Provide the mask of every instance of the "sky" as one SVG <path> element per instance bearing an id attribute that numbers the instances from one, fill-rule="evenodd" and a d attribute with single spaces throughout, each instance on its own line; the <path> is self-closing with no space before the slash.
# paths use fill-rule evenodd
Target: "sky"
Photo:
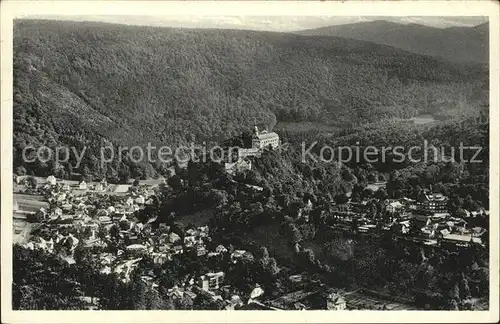
<path id="1" fill-rule="evenodd" d="M 385 20 L 405 24 L 413 23 L 440 28 L 459 26 L 474 26 L 488 21 L 488 17 L 472 16 L 466 17 L 444 16 L 393 16 L 389 17 L 373 16 L 268 16 L 168 16 L 164 15 L 150 16 L 126 16 L 122 15 L 108 16 L 49 16 L 46 15 L 42 16 L 30 16 L 21 18 L 33 18 L 84 21 L 100 21 L 104 22 L 134 25 L 142 25 L 172 27 L 183 28 L 218 28 L 259 30 L 287 32 L 336 25 L 376 20 Z"/>

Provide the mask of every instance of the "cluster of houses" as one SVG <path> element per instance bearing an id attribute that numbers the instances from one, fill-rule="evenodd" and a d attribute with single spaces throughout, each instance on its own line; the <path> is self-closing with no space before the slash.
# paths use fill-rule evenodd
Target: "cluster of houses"
<path id="1" fill-rule="evenodd" d="M 400 225 L 401 233 L 409 235 L 427 245 L 438 245 L 450 247 L 466 247 L 475 244 L 482 247 L 485 243 L 483 236 L 487 230 L 478 226 L 474 226 L 473 218 L 480 217 L 489 217 L 489 211 L 483 209 L 471 212 L 465 211 L 465 215 L 452 215 L 447 211 L 448 197 L 438 193 L 431 194 L 424 191 L 416 201 L 416 207 L 412 204 L 413 209 L 405 216 L 410 219 L 400 219 L 398 223 Z M 411 230 L 412 222 L 414 223 L 415 231 Z M 404 204 L 401 208 L 405 208 Z"/>
<path id="2" fill-rule="evenodd" d="M 208 225 L 185 229 L 181 235 L 163 222 L 153 229 L 154 218 L 143 223 L 138 220 L 136 213 L 151 203 L 152 197 L 148 196 L 146 191 L 130 190 L 127 195 L 113 196 L 113 199 L 103 199 L 103 195 L 88 190 L 82 193 L 80 187 L 69 187 L 64 183 L 48 180 L 43 187 L 49 202 L 49 207 L 43 207 L 37 212 L 40 234 L 31 236 L 30 240 L 24 246 L 31 249 L 41 249 L 58 255 L 70 264 L 77 263 L 76 249 L 87 249 L 101 273 L 106 274 L 116 273 L 123 282 L 129 282 L 133 272 L 147 256 L 155 264 L 162 264 L 172 261 L 175 255 L 189 252 L 201 258 L 221 258 L 226 255 L 232 263 L 254 260 L 254 256 L 248 251 L 240 249 L 229 250 L 221 244 L 208 251 L 206 243 L 211 241 Z M 264 301 L 264 289 L 257 283 L 248 291 L 239 291 L 225 283 L 225 271 L 212 271 L 199 276 L 187 275 L 173 287 L 166 292 L 173 300 L 187 296 L 194 300 L 200 294 L 228 310 L 258 308 L 280 310 L 288 308 L 280 306 L 276 307 L 271 301 Z M 344 309 L 346 304 L 340 295 L 321 296 L 323 309 Z M 141 279 L 153 289 L 158 289 L 159 281 L 153 268 L 142 269 Z M 98 307 L 94 303 L 88 307 L 94 309 Z"/>
<path id="3" fill-rule="evenodd" d="M 186 229 L 181 236 L 164 223 L 160 223 L 157 228 L 153 229 L 154 218 L 142 223 L 135 215 L 153 201 L 147 190 L 129 190 L 127 195 L 112 196 L 114 199 L 103 199 L 102 195 L 83 187 L 81 183 L 76 187 L 49 177 L 42 187 L 49 202 L 49 207 L 43 207 L 36 213 L 39 226 L 39 235 L 32 235 L 30 239 L 24 246 L 31 249 L 41 249 L 58 255 L 70 264 L 76 263 L 75 252 L 77 248 L 88 249 L 102 274 L 116 273 L 123 282 L 130 282 L 132 272 L 147 255 L 156 265 L 171 261 L 176 254 L 182 254 L 188 251 L 194 252 L 196 256 L 210 258 L 228 254 L 231 262 L 236 263 L 242 260 L 253 260 L 253 255 L 245 250 L 235 250 L 230 252 L 222 245 L 218 245 L 211 251 L 207 250 L 206 243 L 211 240 L 208 226 L 202 226 Z M 185 294 L 194 299 L 198 294 L 202 294 L 214 301 L 222 301 L 227 309 L 236 309 L 256 300 L 264 293 L 258 285 L 251 291 L 244 294 L 235 295 L 233 289 L 224 283 L 225 272 L 218 272 L 209 272 L 197 278 L 189 276 L 181 283 L 168 290 L 168 294 L 173 298 L 181 298 Z M 140 277 L 154 289 L 158 287 L 158 281 L 152 269 Z M 111 248 L 112 241 L 121 243 Z M 102 186 L 107 185 L 102 181 Z"/>
<path id="4" fill-rule="evenodd" d="M 54 248 L 68 245 L 70 249 L 63 249 L 69 263 L 74 262 L 73 253 L 76 247 L 80 245 L 86 248 L 105 248 L 110 237 L 110 231 L 115 226 L 118 230 L 118 236 L 130 245 L 134 246 L 133 242 L 138 241 L 138 237 L 147 224 L 140 223 L 135 215 L 137 211 L 144 209 L 146 205 L 152 203 L 152 192 L 146 188 L 131 190 L 126 195 L 110 196 L 88 189 L 87 184 L 83 181 L 76 186 L 63 181 L 59 181 L 50 175 L 41 189 L 49 202 L 49 206 L 40 208 L 35 214 L 36 220 L 40 225 L 39 230 L 43 235 L 33 237 L 31 241 L 27 243 L 27 247 L 44 249 L 50 252 L 54 252 Z M 105 179 L 92 187 L 98 191 L 103 191 L 108 185 Z M 133 247 L 129 249 L 127 245 L 127 251 L 134 251 Z M 107 255 L 106 260 L 114 259 Z"/>
<path id="5" fill-rule="evenodd" d="M 301 290 L 295 291 L 265 303 L 265 304 L 278 310 L 307 310 L 312 309 L 335 310 L 347 310 L 347 303 L 344 297 L 338 291 L 329 291 L 329 289 L 318 289 L 316 290 Z"/>
<path id="6" fill-rule="evenodd" d="M 71 188 L 76 189 L 82 191 L 93 190 L 98 192 L 102 192 L 105 191 L 108 186 L 106 179 L 104 179 L 100 182 L 94 183 L 88 183 L 83 180 L 78 183 L 76 188 L 73 187 L 75 186 L 70 185 L 70 181 L 63 182 L 65 181 L 59 182 L 63 187 L 63 190 L 69 191 Z M 57 186 L 58 182 L 54 175 L 50 175 L 52 176 L 47 177 L 45 187 L 45 189 L 49 189 L 52 186 Z"/>
<path id="7" fill-rule="evenodd" d="M 482 246 L 486 243 L 482 237 L 486 233 L 486 229 L 474 225 L 473 218 L 478 217 L 489 217 L 489 211 L 483 209 L 471 212 L 464 210 L 464 214 L 460 216 L 450 214 L 447 209 L 449 198 L 439 193 L 424 192 L 416 199 L 403 198 L 399 199 L 386 199 L 383 203 L 383 213 L 387 216 L 384 221 L 370 217 L 370 201 L 366 200 L 359 202 L 348 201 L 344 204 L 334 205 L 332 209 L 332 216 L 335 220 L 334 229 L 342 231 L 353 231 L 353 222 L 356 222 L 356 231 L 362 235 L 376 235 L 381 230 L 391 231 L 402 238 L 427 245 L 435 245 L 451 247 L 465 247 L 475 244 Z M 306 210 L 311 208 L 310 201 L 305 208 L 301 209 L 299 215 L 308 221 Z"/>
<path id="8" fill-rule="evenodd" d="M 237 291 L 230 286 L 224 283 L 225 276 L 224 272 L 208 272 L 195 280 L 191 278 L 182 283 L 171 288 L 167 292 L 168 296 L 174 300 L 183 298 L 185 296 L 189 296 L 193 301 L 197 296 L 201 295 L 212 302 L 219 304 L 221 309 L 229 310 L 250 309 L 252 304 L 261 304 L 261 298 L 265 291 L 257 284 L 247 292 L 241 292 Z"/>
<path id="9" fill-rule="evenodd" d="M 137 218 L 140 211 L 155 203 L 155 193 L 151 185 L 133 186 L 122 195 L 105 195 L 109 186 L 105 179 L 97 183 L 88 184 L 83 181 L 77 184 L 62 182 L 51 176 L 42 187 L 49 203 L 49 207 L 43 207 L 36 213 L 40 234 L 32 236 L 24 246 L 31 249 L 41 249 L 57 254 L 69 263 L 75 263 L 75 251 L 80 248 L 89 250 L 102 274 L 116 273 L 123 282 L 129 282 L 133 272 L 147 256 L 157 266 L 172 261 L 175 255 L 189 252 L 201 258 L 215 258 L 227 255 L 233 263 L 253 259 L 252 253 L 242 249 L 229 250 L 221 244 L 208 250 L 207 245 L 211 240 L 209 226 L 190 227 L 181 233 L 164 223 L 156 224 L 155 217 L 142 222 Z M 415 200 L 406 198 L 385 200 L 383 205 L 386 221 L 381 225 L 380 219 L 370 218 L 370 201 L 353 202 L 349 200 L 344 204 L 334 205 L 331 211 L 335 221 L 333 228 L 351 232 L 355 221 L 357 233 L 364 235 L 378 235 L 379 230 L 394 231 L 397 236 L 427 245 L 466 247 L 472 244 L 482 245 L 486 229 L 468 226 L 468 219 L 488 215 L 486 210 L 466 212 L 465 217 L 452 216 L 447 212 L 448 198 L 441 194 L 425 192 Z M 202 294 L 211 301 L 221 303 L 225 309 L 267 309 L 274 310 L 293 309 L 297 310 L 316 309 L 342 310 L 347 308 L 346 301 L 341 294 L 334 292 L 299 290 L 272 300 L 263 301 L 264 291 L 257 283 L 251 291 L 243 292 L 237 291 L 225 283 L 225 273 L 221 271 L 212 271 L 197 277 L 189 275 L 167 292 L 174 299 L 188 296 L 193 299 Z M 158 288 L 159 282 L 153 269 L 147 269 L 140 278 L 154 289 Z M 314 207 L 310 199 L 297 212 L 297 217 L 309 223 L 309 216 Z M 291 276 L 290 282 L 301 281 L 300 276 Z"/>

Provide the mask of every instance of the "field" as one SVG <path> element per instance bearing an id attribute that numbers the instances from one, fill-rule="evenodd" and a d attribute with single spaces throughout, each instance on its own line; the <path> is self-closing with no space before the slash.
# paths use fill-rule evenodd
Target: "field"
<path id="1" fill-rule="evenodd" d="M 33 213 L 37 212 L 41 207 L 48 207 L 48 202 L 44 201 L 44 197 L 37 195 L 18 194 L 14 193 L 13 196 L 13 204 L 17 203 L 18 209 L 13 211 L 13 243 L 26 243 L 29 239 L 29 235 L 32 229 L 32 225 L 26 221 L 27 215 Z"/>
<path id="2" fill-rule="evenodd" d="M 413 118 L 414 123 L 418 125 L 421 124 L 426 124 L 431 123 L 436 121 L 432 115 L 420 115 Z"/>
<path id="3" fill-rule="evenodd" d="M 106 193 L 123 194 L 127 193 L 131 185 L 127 185 L 121 184 L 119 185 L 108 185 L 108 187 L 106 189 Z"/>
<path id="4" fill-rule="evenodd" d="M 37 195 L 19 194 L 15 193 L 13 196 L 13 203 L 17 203 L 20 214 L 25 213 L 33 213 L 38 211 L 42 207 L 48 207 L 49 203 L 45 201 L 44 197 Z"/>

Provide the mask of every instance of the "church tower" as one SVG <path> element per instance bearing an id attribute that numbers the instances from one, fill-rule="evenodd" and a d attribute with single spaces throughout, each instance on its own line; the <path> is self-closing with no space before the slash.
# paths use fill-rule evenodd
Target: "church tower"
<path id="1" fill-rule="evenodd" d="M 254 126 L 253 135 L 259 135 L 259 131 L 257 125 Z"/>

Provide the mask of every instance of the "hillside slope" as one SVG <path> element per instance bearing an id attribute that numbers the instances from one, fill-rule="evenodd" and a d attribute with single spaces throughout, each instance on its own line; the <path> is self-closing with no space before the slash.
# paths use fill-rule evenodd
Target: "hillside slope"
<path id="1" fill-rule="evenodd" d="M 479 66 L 455 64 L 367 42 L 338 38 L 276 33 L 229 30 L 199 30 L 127 26 L 97 23 L 84 23 L 29 20 L 15 22 L 14 31 L 14 163 L 37 173 L 49 172 L 46 167 L 25 164 L 20 158 L 21 149 L 28 144 L 65 145 L 99 145 L 105 139 L 117 144 L 140 145 L 149 142 L 176 145 L 190 141 L 218 142 L 251 127 L 254 122 L 272 128 L 276 121 L 320 121 L 344 127 L 394 117 L 408 118 L 421 112 L 433 113 L 460 105 L 473 108 L 487 99 L 487 70 Z M 80 165 L 81 173 L 86 166 L 96 175 L 108 172 L 97 167 L 93 156 Z"/>
<path id="2" fill-rule="evenodd" d="M 297 32 L 298 34 L 307 35 L 336 36 L 368 41 L 380 44 L 391 46 L 419 54 L 441 57 L 453 61 L 464 61 L 482 63 L 489 63 L 489 24 L 487 23 L 472 27 L 461 27 L 437 28 L 415 24 L 408 25 L 380 20 L 378 21 L 364 22 L 342 25 L 324 27 Z"/>

